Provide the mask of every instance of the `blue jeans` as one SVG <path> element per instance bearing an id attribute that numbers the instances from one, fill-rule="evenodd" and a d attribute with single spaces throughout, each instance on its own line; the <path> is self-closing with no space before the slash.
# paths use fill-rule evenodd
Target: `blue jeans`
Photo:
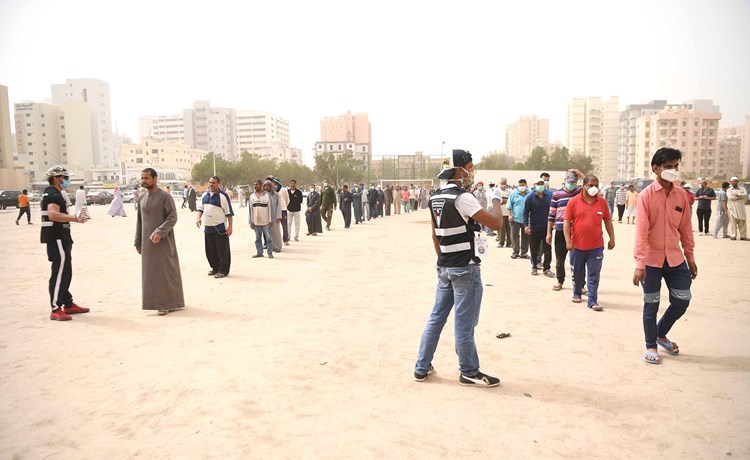
<path id="1" fill-rule="evenodd" d="M 614 215 L 614 199 L 610 201 L 608 199 L 607 201 L 610 213 L 610 215 Z"/>
<path id="2" fill-rule="evenodd" d="M 597 294 L 603 260 L 604 247 L 586 251 L 579 250 L 574 248 L 572 252 L 573 278 L 573 296 L 581 298 L 584 280 L 586 280 L 587 288 L 588 292 L 587 296 L 588 300 L 588 306 L 591 307 L 598 303 L 598 296 Z"/>
<path id="3" fill-rule="evenodd" d="M 478 323 L 483 290 L 480 267 L 478 264 L 470 264 L 464 267 L 437 267 L 438 279 L 435 304 L 423 332 L 420 344 L 418 358 L 414 370 L 419 373 L 426 373 L 430 370 L 433 358 L 440 336 L 451 310 L 455 305 L 455 347 L 459 363 L 459 369 L 462 374 L 471 376 L 476 374 L 479 370 L 479 361 L 474 338 L 474 329 Z"/>
<path id="4" fill-rule="evenodd" d="M 663 267 L 656 267 L 646 266 L 646 277 L 642 284 L 644 295 L 644 303 L 643 320 L 646 348 L 656 348 L 656 337 L 666 337 L 672 326 L 685 312 L 689 305 L 691 294 L 690 288 L 692 283 L 691 273 L 685 261 L 675 267 L 670 267 L 665 259 Z M 656 319 L 660 302 L 661 279 L 663 278 L 669 290 L 669 296 L 670 304 L 657 325 Z"/>
<path id="5" fill-rule="evenodd" d="M 255 243 L 257 254 L 263 254 L 263 247 L 262 238 L 265 237 L 268 254 L 271 255 L 273 250 L 273 241 L 270 226 L 268 225 L 257 225 L 257 223 L 254 227 L 256 238 Z"/>

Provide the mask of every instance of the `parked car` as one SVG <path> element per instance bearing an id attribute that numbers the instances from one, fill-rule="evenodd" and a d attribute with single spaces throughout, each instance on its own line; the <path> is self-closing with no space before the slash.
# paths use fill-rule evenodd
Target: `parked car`
<path id="1" fill-rule="evenodd" d="M 41 198 L 42 194 L 39 190 L 34 190 L 29 193 L 29 198 L 31 203 L 37 203 L 41 202 Z"/>
<path id="2" fill-rule="evenodd" d="M 90 192 L 87 194 L 86 201 L 87 205 L 99 204 L 99 205 L 103 204 L 107 204 L 111 203 L 114 197 L 112 194 L 106 191 L 99 191 L 97 192 Z"/>
<path id="3" fill-rule="evenodd" d="M 177 204 L 181 204 L 183 199 L 183 191 L 173 190 L 170 193 L 174 200 Z"/>
<path id="4" fill-rule="evenodd" d="M 0 190 L 0 209 L 5 209 L 8 207 L 14 207 L 19 208 L 19 203 L 18 198 L 21 194 L 21 190 Z"/>
<path id="5" fill-rule="evenodd" d="M 132 203 L 134 200 L 134 195 L 133 191 L 127 191 L 123 193 L 123 201 L 127 203 Z"/>

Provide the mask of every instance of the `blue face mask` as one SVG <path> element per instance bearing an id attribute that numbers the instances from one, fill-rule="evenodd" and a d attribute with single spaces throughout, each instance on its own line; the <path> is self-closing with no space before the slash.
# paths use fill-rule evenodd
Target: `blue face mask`
<path id="1" fill-rule="evenodd" d="M 64 179 L 61 185 L 63 189 L 67 189 L 70 185 L 70 180 L 66 178 L 67 179 Z"/>
<path id="2" fill-rule="evenodd" d="M 576 184 L 574 183 L 566 183 L 565 186 L 568 191 L 572 191 L 576 188 Z"/>

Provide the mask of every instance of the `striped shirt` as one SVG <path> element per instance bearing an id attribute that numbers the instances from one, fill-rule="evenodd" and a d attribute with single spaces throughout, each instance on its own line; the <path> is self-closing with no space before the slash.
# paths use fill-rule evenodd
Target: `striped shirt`
<path id="1" fill-rule="evenodd" d="M 571 198 L 579 194 L 582 190 L 582 186 L 577 186 L 571 193 L 564 189 L 561 189 L 554 192 L 552 198 L 548 218 L 548 222 L 554 222 L 556 231 L 563 231 L 563 225 L 565 210 L 568 203 Z"/>
<path id="2" fill-rule="evenodd" d="M 233 216 L 231 201 L 228 196 L 224 191 L 220 190 L 214 194 L 208 191 L 203 195 L 198 211 L 203 212 L 204 224 L 204 233 L 226 233 L 227 227 L 226 225 L 227 217 Z"/>

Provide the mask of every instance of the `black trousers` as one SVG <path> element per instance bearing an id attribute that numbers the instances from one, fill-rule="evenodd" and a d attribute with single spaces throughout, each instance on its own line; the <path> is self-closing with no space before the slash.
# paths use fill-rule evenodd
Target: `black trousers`
<path id="1" fill-rule="evenodd" d="M 369 203 L 369 215 L 368 220 L 370 220 L 370 218 L 374 219 L 378 217 L 378 214 L 377 203 Z"/>
<path id="2" fill-rule="evenodd" d="M 23 215 L 26 214 L 27 215 L 27 219 L 30 224 L 31 220 L 31 217 L 30 208 L 31 207 L 28 206 L 24 207 L 20 207 L 18 216 L 16 220 L 20 220 Z"/>
<path id="3" fill-rule="evenodd" d="M 698 233 L 710 233 L 709 226 L 710 218 L 712 213 L 711 209 L 697 209 L 696 212 L 698 220 Z"/>
<path id="4" fill-rule="evenodd" d="M 69 291 L 69 287 L 72 279 L 72 260 L 71 256 L 72 246 L 72 241 L 66 241 L 59 239 L 47 243 L 47 250 L 48 260 L 52 263 L 49 284 L 50 301 L 52 309 L 54 310 L 63 306 L 72 306 L 73 300 L 72 295 Z"/>
<path id="5" fill-rule="evenodd" d="M 551 265 L 551 246 L 546 243 L 546 230 L 540 230 L 536 231 L 532 230 L 530 236 L 530 252 L 532 268 L 536 268 L 543 254 L 543 270 L 549 270 Z"/>
<path id="6" fill-rule="evenodd" d="M 615 206 L 617 206 L 618 214 L 618 222 L 621 222 L 623 217 L 626 205 L 621 205 L 619 204 Z"/>
<path id="7" fill-rule="evenodd" d="M 564 232 L 561 230 L 555 230 L 554 244 L 556 263 L 556 274 L 558 283 L 562 285 L 565 280 L 565 262 L 568 255 L 568 251 L 566 247 L 566 242 L 564 236 Z"/>
<path id="8" fill-rule="evenodd" d="M 205 250 L 207 259 L 212 270 L 221 273 L 228 275 L 230 271 L 231 261 L 231 254 L 229 238 L 228 234 L 212 233 L 205 233 Z"/>
<path id="9" fill-rule="evenodd" d="M 345 228 L 349 228 L 351 223 L 351 214 L 352 214 L 350 205 L 344 205 L 339 207 L 342 213 L 345 225 Z"/>
<path id="10" fill-rule="evenodd" d="M 282 216 L 281 221 L 283 234 L 282 232 L 282 242 L 284 243 L 288 243 L 290 239 L 289 237 L 288 228 L 288 211 L 284 210 L 283 212 L 282 210 Z"/>

